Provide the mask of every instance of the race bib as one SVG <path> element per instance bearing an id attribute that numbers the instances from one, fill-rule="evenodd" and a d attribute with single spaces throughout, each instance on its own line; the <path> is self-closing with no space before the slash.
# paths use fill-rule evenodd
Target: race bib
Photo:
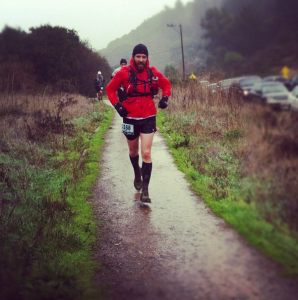
<path id="1" fill-rule="evenodd" d="M 122 129 L 123 133 L 125 133 L 127 135 L 133 135 L 134 133 L 134 125 L 130 124 L 127 124 L 123 123 L 122 125 Z"/>

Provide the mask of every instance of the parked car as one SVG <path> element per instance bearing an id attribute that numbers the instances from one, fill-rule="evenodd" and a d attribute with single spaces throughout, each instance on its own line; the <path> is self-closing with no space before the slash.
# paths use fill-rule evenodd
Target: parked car
<path id="1" fill-rule="evenodd" d="M 210 82 L 206 80 L 203 80 L 199 81 L 199 82 L 201 89 L 201 91 L 203 96 L 207 96 L 207 95 L 209 92 L 208 86 L 210 83 Z"/>
<path id="2" fill-rule="evenodd" d="M 294 94 L 294 97 L 298 98 L 298 84 L 292 91 L 293 92 L 291 92 L 293 96 Z"/>
<path id="3" fill-rule="evenodd" d="M 202 87 L 205 87 L 209 85 L 210 83 L 210 82 L 206 80 L 203 80 L 199 81 L 199 82 Z"/>
<path id="4" fill-rule="evenodd" d="M 213 94 L 217 92 L 218 86 L 218 84 L 217 83 L 214 83 L 207 85 L 209 92 Z"/>
<path id="5" fill-rule="evenodd" d="M 234 90 L 235 85 L 237 85 L 239 81 L 242 77 L 234 77 L 236 78 L 231 78 L 219 81 L 218 84 L 218 88 L 221 92 L 222 94 L 226 94 Z"/>
<path id="6" fill-rule="evenodd" d="M 263 81 L 270 82 L 278 82 L 283 83 L 288 90 L 290 90 L 290 81 L 284 77 L 282 76 L 277 75 L 273 76 L 270 76 L 263 78 Z"/>
<path id="7" fill-rule="evenodd" d="M 292 91 L 297 85 L 298 87 L 298 75 L 296 75 L 289 80 L 289 90 Z"/>
<path id="8" fill-rule="evenodd" d="M 292 91 L 291 93 L 293 97 L 290 98 L 290 101 L 291 109 L 295 111 L 298 111 L 298 84 Z"/>
<path id="9" fill-rule="evenodd" d="M 239 79 L 238 83 L 238 87 L 240 92 L 240 95 L 246 99 L 253 85 L 257 82 L 261 82 L 262 80 L 260 76 L 255 75 L 251 75 L 249 76 L 245 76 Z"/>
<path id="10" fill-rule="evenodd" d="M 286 110 L 290 109 L 291 105 L 290 101 L 294 98 L 293 96 L 282 83 L 278 82 L 271 82 L 261 81 L 263 82 L 258 82 L 254 84 L 248 96 L 249 100 L 253 103 L 257 103 L 265 105 L 268 105 L 274 109 L 281 110 Z"/>

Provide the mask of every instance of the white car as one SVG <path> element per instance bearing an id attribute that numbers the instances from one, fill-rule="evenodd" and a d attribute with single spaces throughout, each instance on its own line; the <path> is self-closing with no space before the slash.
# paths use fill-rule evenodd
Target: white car
<path id="1" fill-rule="evenodd" d="M 205 87 L 209 85 L 210 83 L 210 82 L 206 80 L 202 80 L 199 82 L 202 87 Z"/>
<path id="2" fill-rule="evenodd" d="M 292 90 L 291 95 L 292 95 L 289 100 L 291 107 L 292 110 L 294 111 L 298 111 L 298 86 L 297 86 Z"/>
<path id="3" fill-rule="evenodd" d="M 212 94 L 216 93 L 218 87 L 217 83 L 213 83 L 208 85 L 207 86 L 209 90 Z"/>

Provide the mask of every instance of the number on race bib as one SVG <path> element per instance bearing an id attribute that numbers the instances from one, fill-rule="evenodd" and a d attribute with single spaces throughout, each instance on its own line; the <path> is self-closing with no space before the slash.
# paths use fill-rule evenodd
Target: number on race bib
<path id="1" fill-rule="evenodd" d="M 122 129 L 123 133 L 125 133 L 127 135 L 133 135 L 134 133 L 134 125 L 130 124 L 127 124 L 123 123 L 122 125 Z"/>

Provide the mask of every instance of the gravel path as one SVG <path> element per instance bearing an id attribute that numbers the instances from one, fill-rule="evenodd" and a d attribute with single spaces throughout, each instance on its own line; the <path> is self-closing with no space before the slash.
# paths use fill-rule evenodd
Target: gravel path
<path id="1" fill-rule="evenodd" d="M 152 149 L 153 169 L 149 192 L 153 203 L 148 205 L 142 204 L 139 200 L 140 194 L 133 188 L 133 170 L 129 160 L 126 142 L 121 130 L 122 119 L 115 114 L 113 123 L 106 136 L 106 144 L 100 164 L 102 171 L 94 191 L 93 201 L 100 224 L 100 235 L 95 254 L 102 267 L 96 279 L 105 289 L 107 299 L 117 300 L 156 299 L 186 300 L 198 299 L 202 300 L 249 299 L 268 299 L 272 300 L 283 299 L 298 299 L 298 287 L 296 282 L 280 276 L 278 266 L 249 245 L 231 228 L 221 219 L 215 216 L 210 209 L 206 207 L 203 201 L 190 190 L 188 182 L 174 164 L 173 159 L 160 132 L 156 133 Z"/>

